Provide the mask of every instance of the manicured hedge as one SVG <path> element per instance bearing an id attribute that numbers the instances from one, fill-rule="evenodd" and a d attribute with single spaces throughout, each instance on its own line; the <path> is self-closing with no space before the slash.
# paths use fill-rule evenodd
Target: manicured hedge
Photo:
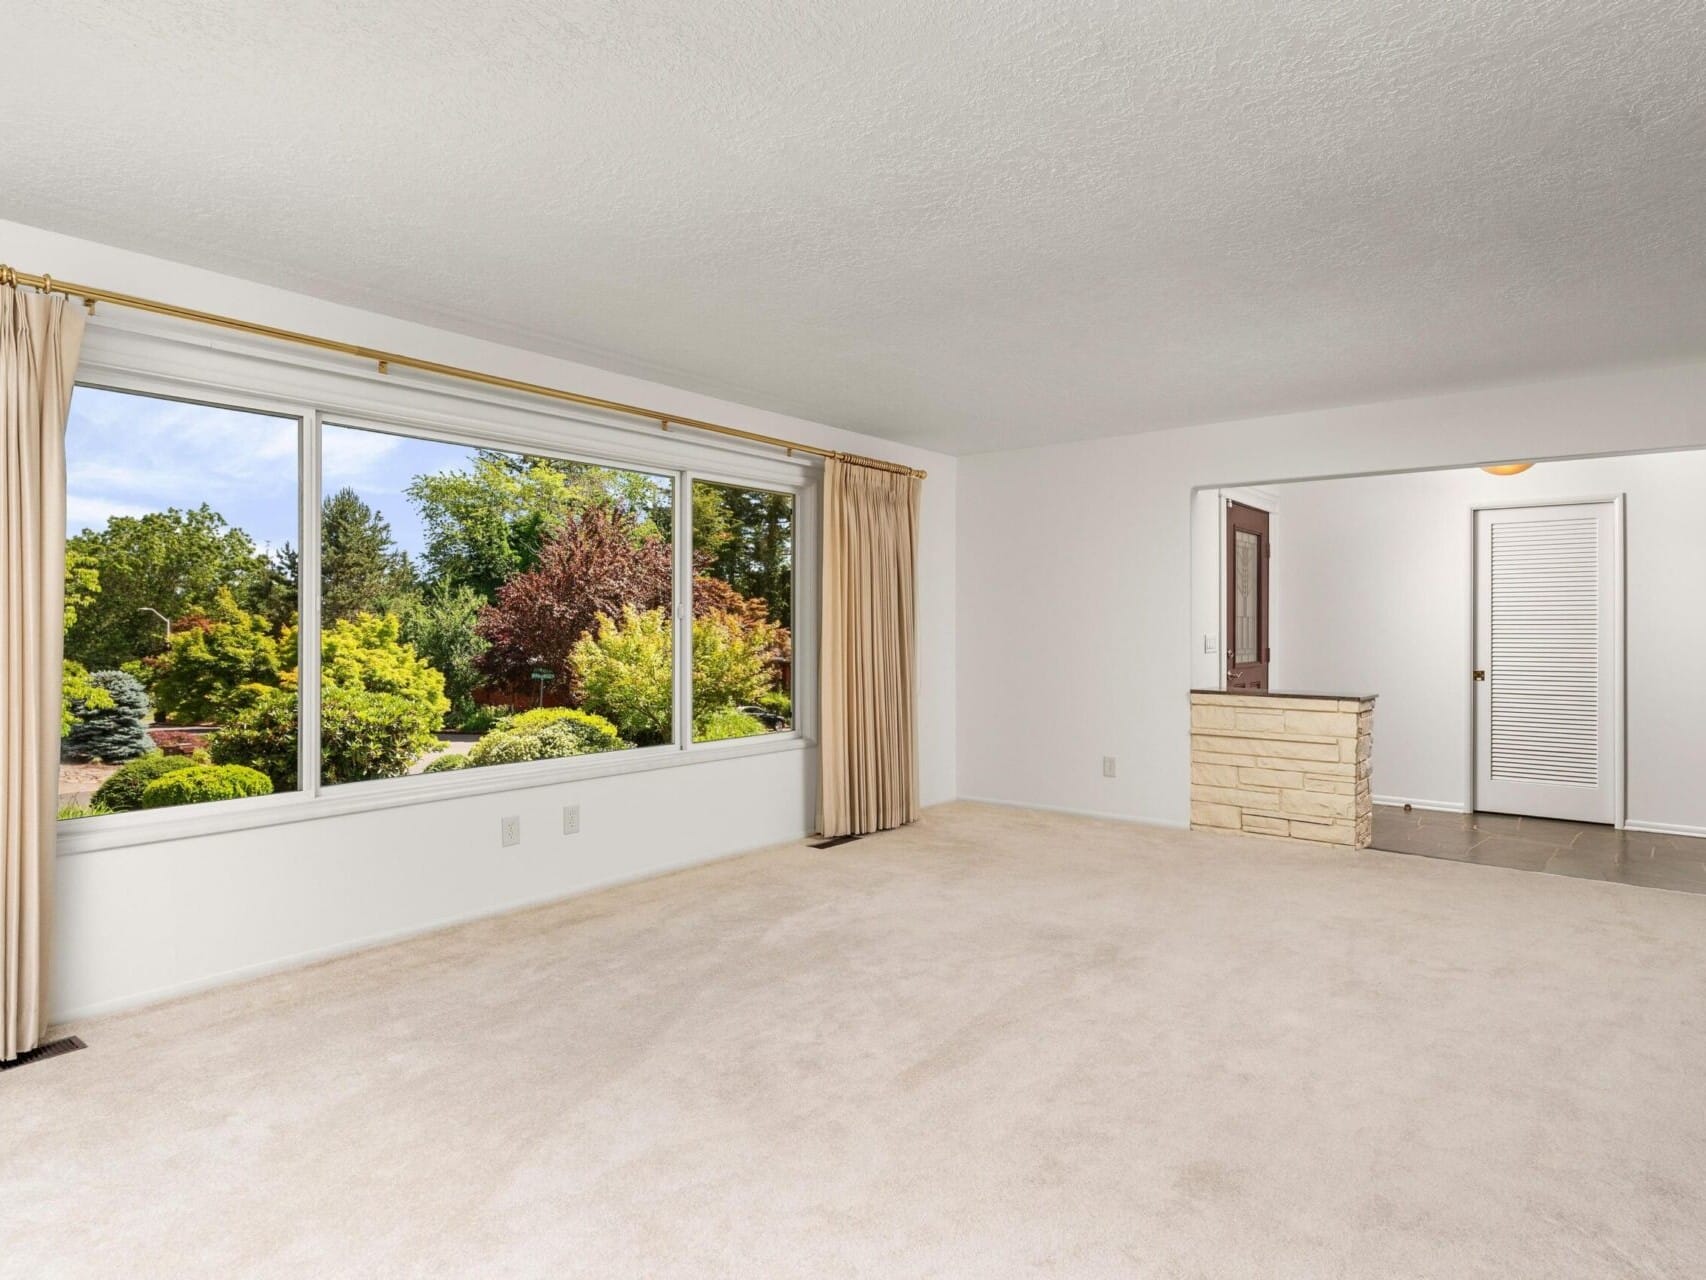
<path id="1" fill-rule="evenodd" d="M 141 808 L 151 809 L 272 794 L 273 786 L 264 773 L 239 765 L 192 765 L 192 767 L 175 771 L 150 782 L 143 790 Z"/>
<path id="2" fill-rule="evenodd" d="M 141 808 L 143 793 L 146 787 L 166 774 L 196 767 L 197 762 L 187 756 L 155 754 L 128 762 L 103 782 L 91 798 L 91 807 L 111 812 L 127 812 Z"/>
<path id="3" fill-rule="evenodd" d="M 516 715 L 478 741 L 468 755 L 472 766 L 484 766 L 569 757 L 618 749 L 624 745 L 614 724 L 600 716 L 572 708 L 541 708 Z"/>

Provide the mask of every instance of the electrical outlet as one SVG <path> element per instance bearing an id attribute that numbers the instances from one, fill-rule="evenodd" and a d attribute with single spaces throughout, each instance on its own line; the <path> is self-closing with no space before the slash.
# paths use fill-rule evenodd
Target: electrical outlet
<path id="1" fill-rule="evenodd" d="M 1111 756 L 1104 756 L 1102 759 L 1102 773 L 1105 778 L 1112 778 L 1116 777 L 1116 758 Z"/>
<path id="2" fill-rule="evenodd" d="M 578 804 L 563 806 L 563 834 L 568 835 L 578 834 L 580 830 L 580 808 Z"/>
<path id="3" fill-rule="evenodd" d="M 501 843 L 503 847 L 511 847 L 519 845 L 521 838 L 519 816 L 506 816 L 501 821 Z"/>

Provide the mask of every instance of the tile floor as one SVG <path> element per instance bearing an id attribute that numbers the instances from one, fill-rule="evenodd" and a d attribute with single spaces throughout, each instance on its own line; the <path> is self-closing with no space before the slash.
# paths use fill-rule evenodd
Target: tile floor
<path id="1" fill-rule="evenodd" d="M 1457 814 L 1376 806 L 1372 847 L 1378 850 L 1706 894 L 1706 838 L 1616 830 L 1607 826 L 1487 813 Z"/>

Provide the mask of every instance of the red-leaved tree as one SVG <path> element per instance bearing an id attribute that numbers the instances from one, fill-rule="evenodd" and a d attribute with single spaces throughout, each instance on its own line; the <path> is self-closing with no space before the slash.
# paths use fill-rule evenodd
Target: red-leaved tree
<path id="1" fill-rule="evenodd" d="M 532 692 L 531 672 L 538 668 L 549 669 L 555 678 L 551 694 L 572 697 L 570 653 L 576 640 L 594 628 L 597 615 L 620 616 L 624 604 L 642 610 L 668 606 L 671 600 L 672 548 L 659 539 L 639 536 L 633 517 L 613 507 L 594 507 L 569 520 L 555 538 L 541 549 L 535 568 L 514 576 L 500 586 L 492 603 L 481 610 L 476 629 L 490 647 L 474 660 L 490 686 L 515 696 Z"/>
<path id="2" fill-rule="evenodd" d="M 535 568 L 512 577 L 500 586 L 492 603 L 482 608 L 475 628 L 489 647 L 474 660 L 487 688 L 514 698 L 530 698 L 539 692 L 531 677 L 534 669 L 549 669 L 555 677 L 547 693 L 549 702 L 578 701 L 570 653 L 580 637 L 594 631 L 599 614 L 619 619 L 625 604 L 640 611 L 671 606 L 674 552 L 668 543 L 639 534 L 633 517 L 614 507 L 599 506 L 578 514 L 541 550 Z M 724 612 L 751 624 L 765 620 L 767 611 L 764 601 L 746 597 L 723 581 L 695 573 L 693 604 L 696 618 Z"/>

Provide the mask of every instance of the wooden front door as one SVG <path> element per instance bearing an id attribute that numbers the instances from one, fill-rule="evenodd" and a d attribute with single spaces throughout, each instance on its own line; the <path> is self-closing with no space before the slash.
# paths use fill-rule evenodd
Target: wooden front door
<path id="1" fill-rule="evenodd" d="M 1225 581 L 1227 590 L 1226 657 L 1226 685 L 1227 689 L 1267 690 L 1270 658 L 1269 625 L 1270 513 L 1236 502 L 1229 502 L 1227 510 Z"/>

